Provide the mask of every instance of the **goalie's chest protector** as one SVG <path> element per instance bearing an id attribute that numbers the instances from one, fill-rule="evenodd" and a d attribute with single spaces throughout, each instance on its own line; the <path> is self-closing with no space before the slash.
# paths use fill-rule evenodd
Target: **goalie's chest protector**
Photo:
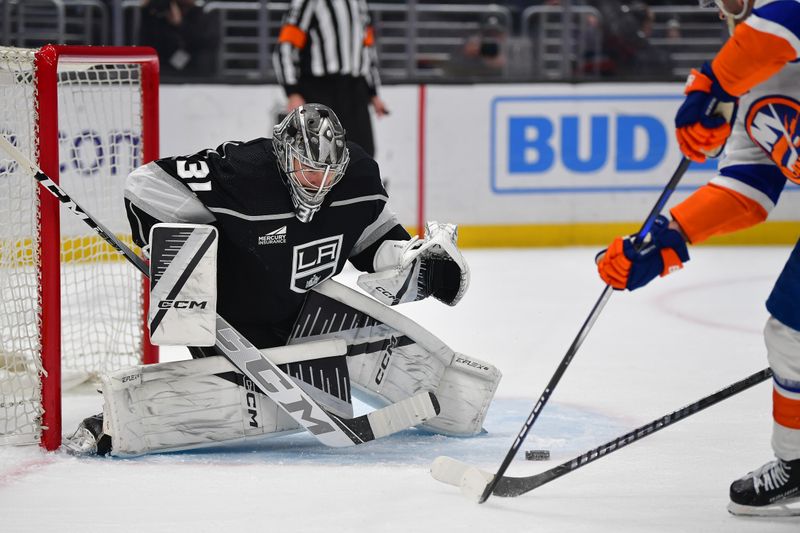
<path id="1" fill-rule="evenodd" d="M 258 339 L 259 333 L 251 330 L 265 327 L 286 330 L 297 314 L 309 289 L 340 272 L 365 229 L 377 219 L 387 200 L 372 160 L 360 165 L 358 154 L 341 181 L 328 194 L 321 209 L 308 224 L 296 219 L 287 187 L 283 182 L 268 140 L 262 139 L 244 144 L 227 147 L 223 158 L 208 155 L 210 187 L 194 192 L 216 217 L 220 235 L 218 257 L 218 303 L 220 314 L 236 326 Z"/>

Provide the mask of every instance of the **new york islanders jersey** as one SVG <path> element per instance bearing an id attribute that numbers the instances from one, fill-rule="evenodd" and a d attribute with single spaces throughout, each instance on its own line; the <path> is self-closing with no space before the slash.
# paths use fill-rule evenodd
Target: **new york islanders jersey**
<path id="1" fill-rule="evenodd" d="M 800 131 L 797 127 L 800 106 L 800 0 L 773 0 L 757 2 L 753 12 L 736 30 L 712 63 L 712 68 L 724 90 L 740 97 L 738 109 L 729 140 L 719 166 L 719 175 L 684 202 L 671 210 L 673 217 L 677 220 L 692 243 L 701 242 L 714 235 L 732 232 L 764 221 L 777 202 L 788 178 L 800 182 L 800 167 L 797 160 Z"/>
<path id="2" fill-rule="evenodd" d="M 698 243 L 714 235 L 733 232 L 763 222 L 777 203 L 788 180 L 800 183 L 800 165 L 798 161 L 800 100 L 800 0 L 772 0 L 757 2 L 751 15 L 739 25 L 712 63 L 712 68 L 724 90 L 740 97 L 737 115 L 716 176 L 683 202 L 671 209 L 671 213 L 692 243 Z M 800 249 L 795 249 L 767 302 L 769 312 L 783 323 L 800 331 Z"/>
<path id="3" fill-rule="evenodd" d="M 387 195 L 381 183 L 377 165 L 358 145 L 348 143 L 351 159 L 343 179 L 326 195 L 322 208 L 309 223 L 302 223 L 296 218 L 288 191 L 277 165 L 270 138 L 244 142 L 228 142 L 213 150 L 206 150 L 190 156 L 161 159 L 139 168 L 130 175 L 126 184 L 125 203 L 135 243 L 146 248 L 150 227 L 157 222 L 186 222 L 212 224 L 219 229 L 218 268 L 218 312 L 259 348 L 284 344 L 309 289 L 340 272 L 348 259 L 360 270 L 371 271 L 374 252 L 385 239 L 401 240 L 410 238 L 387 206 Z"/>
<path id="4" fill-rule="evenodd" d="M 800 183 L 800 167 L 798 163 L 800 100 L 800 1 L 795 0 L 756 1 L 754 12 L 736 27 L 732 37 L 712 62 L 712 68 L 721 86 L 729 93 L 740 97 L 738 112 L 716 177 L 670 211 L 692 243 L 696 243 L 716 234 L 728 233 L 762 222 L 777 203 L 788 179 Z M 767 308 L 772 317 L 786 328 L 776 328 L 773 320 L 769 320 L 765 334 L 770 366 L 774 373 L 773 392 L 773 449 L 779 457 L 796 458 L 800 444 L 800 393 L 798 377 L 797 336 L 789 331 L 800 332 L 800 241 L 797 242 L 767 301 Z"/>

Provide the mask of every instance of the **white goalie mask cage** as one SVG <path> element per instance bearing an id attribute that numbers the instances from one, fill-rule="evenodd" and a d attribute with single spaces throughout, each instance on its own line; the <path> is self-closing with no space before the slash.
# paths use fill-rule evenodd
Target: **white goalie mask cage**
<path id="1" fill-rule="evenodd" d="M 325 105 L 310 103 L 298 107 L 292 111 L 274 128 L 272 141 L 278 164 L 284 175 L 298 220 L 308 223 L 321 206 L 325 196 L 342 178 L 349 162 L 349 152 L 346 145 L 345 131 L 338 118 L 332 110 Z"/>

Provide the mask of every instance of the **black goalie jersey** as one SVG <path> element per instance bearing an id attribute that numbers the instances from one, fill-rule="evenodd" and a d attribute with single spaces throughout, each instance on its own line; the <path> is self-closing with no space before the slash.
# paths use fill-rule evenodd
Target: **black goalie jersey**
<path id="1" fill-rule="evenodd" d="M 372 271 L 374 253 L 384 240 L 402 240 L 410 237 L 387 207 L 387 195 L 381 183 L 377 164 L 357 145 L 348 142 L 351 160 L 343 178 L 326 196 L 322 207 L 309 223 L 302 223 L 295 216 L 289 193 L 278 168 L 270 139 L 261 138 L 248 142 L 227 142 L 213 150 L 206 150 L 190 156 L 161 159 L 136 169 L 126 182 L 125 205 L 136 245 L 147 247 L 150 227 L 157 222 L 185 222 L 211 224 L 219 229 L 218 266 L 218 312 L 259 348 L 285 344 L 293 322 L 309 289 L 340 272 L 348 258 L 359 270 Z"/>

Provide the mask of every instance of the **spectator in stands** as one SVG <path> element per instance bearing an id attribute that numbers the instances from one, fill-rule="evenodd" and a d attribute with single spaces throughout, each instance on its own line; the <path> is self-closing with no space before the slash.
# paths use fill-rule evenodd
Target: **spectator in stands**
<path id="1" fill-rule="evenodd" d="M 450 76 L 463 78 L 467 77 L 484 78 L 502 77 L 506 72 L 508 63 L 507 53 L 508 29 L 496 14 L 489 14 L 482 22 L 478 33 L 468 36 L 459 54 L 455 57 L 445 66 L 445 70 Z"/>
<path id="2" fill-rule="evenodd" d="M 375 149 L 369 104 L 379 118 L 389 112 L 378 94 L 379 83 L 378 64 L 374 44 L 374 34 L 365 0 L 318 2 L 311 0 L 292 0 L 283 22 L 273 59 L 279 83 L 283 86 L 288 100 L 287 109 L 291 111 L 307 102 L 316 102 L 332 108 L 347 131 L 347 139 L 360 145 L 370 156 L 374 156 Z"/>
<path id="3" fill-rule="evenodd" d="M 143 0 L 141 17 L 140 44 L 155 47 L 159 57 L 162 75 L 166 77 L 175 76 L 210 76 L 216 71 L 216 56 L 220 41 L 218 24 L 199 7 L 194 0 Z"/>
<path id="4" fill-rule="evenodd" d="M 667 21 L 666 28 L 665 37 L 667 40 L 676 42 L 680 40 L 682 36 L 681 26 L 679 18 L 676 16 Z"/>
<path id="5" fill-rule="evenodd" d="M 640 0 L 630 3 L 628 11 L 636 26 L 635 37 L 631 40 L 635 43 L 636 51 L 633 58 L 632 68 L 635 73 L 646 78 L 663 77 L 672 77 L 673 62 L 667 50 L 653 45 L 651 41 L 654 29 L 654 14 L 648 5 Z"/>
<path id="6" fill-rule="evenodd" d="M 651 44 L 653 32 L 654 14 L 645 2 L 638 0 L 625 4 L 615 0 L 603 0 L 594 2 L 603 17 L 603 43 L 604 59 L 602 73 L 607 76 L 621 78 L 643 78 L 647 79 L 672 77 L 673 62 L 667 51 Z"/>

